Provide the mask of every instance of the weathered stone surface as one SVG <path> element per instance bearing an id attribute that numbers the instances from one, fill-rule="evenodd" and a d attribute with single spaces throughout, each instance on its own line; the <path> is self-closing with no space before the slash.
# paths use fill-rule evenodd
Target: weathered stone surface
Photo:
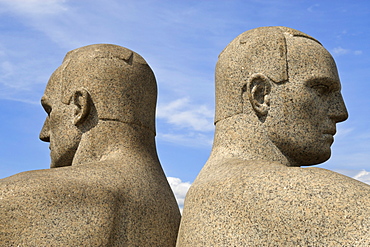
<path id="1" fill-rule="evenodd" d="M 158 159 L 155 144 L 155 130 L 156 82 L 153 72 L 141 56 L 125 48 L 113 45 L 100 44 L 83 47 L 72 51 L 67 54 L 62 64 L 52 75 L 42 98 L 42 103 L 48 115 L 40 135 L 41 140 L 50 142 L 52 169 L 25 172 L 0 180 L 0 246 L 175 246 L 180 214 L 176 201 L 166 179 Z"/>
<path id="2" fill-rule="evenodd" d="M 178 237 L 177 246 L 364 246 L 370 245 L 370 186 L 334 172 L 314 167 L 306 168 L 299 167 L 318 164 L 327 160 L 331 154 L 330 148 L 336 131 L 336 123 L 346 120 L 348 116 L 340 91 L 340 82 L 334 60 L 318 41 L 302 32 L 284 27 L 264 27 L 248 31 L 240 35 L 229 44 L 220 55 L 216 68 L 216 114 L 215 121 L 216 129 L 213 148 L 209 159 L 188 192 L 186 199 Z"/>

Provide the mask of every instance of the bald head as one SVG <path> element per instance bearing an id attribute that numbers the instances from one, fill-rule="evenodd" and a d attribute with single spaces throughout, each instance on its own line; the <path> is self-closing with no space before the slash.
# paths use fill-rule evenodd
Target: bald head
<path id="1" fill-rule="evenodd" d="M 65 57 L 63 63 L 58 69 L 56 73 L 60 73 L 61 79 L 62 102 L 68 104 L 75 91 L 83 88 L 88 91 L 96 108 L 99 119 L 108 120 L 116 120 L 122 122 L 140 125 L 155 132 L 155 111 L 157 92 L 156 80 L 151 69 L 143 58 L 138 54 L 126 48 L 115 45 L 105 44 L 98 44 L 83 47 L 70 51 Z"/>
<path id="2" fill-rule="evenodd" d="M 336 130 L 336 123 L 346 120 L 348 116 L 341 94 L 341 86 L 334 60 L 328 51 L 315 39 L 299 31 L 284 27 L 264 27 L 248 31 L 240 35 L 229 44 L 220 55 L 216 68 L 216 114 L 215 119 L 216 129 L 215 146 L 230 149 L 234 157 L 243 157 L 249 159 L 263 159 L 271 161 L 277 161 L 290 166 L 313 165 L 323 162 L 331 156 L 331 148 Z"/>
<path id="3" fill-rule="evenodd" d="M 287 51 L 288 47 L 287 39 L 294 37 L 302 37 L 313 41 L 321 46 L 320 42 L 308 35 L 297 30 L 285 27 L 261 27 L 244 32 L 237 37 L 220 53 L 216 68 L 216 106 L 215 123 L 221 120 L 243 112 L 242 92 L 245 84 L 252 75 L 259 73 L 263 74 L 276 83 L 282 83 L 287 81 L 289 76 L 288 74 Z"/>
<path id="4" fill-rule="evenodd" d="M 155 113 L 157 90 L 155 77 L 151 69 L 140 55 L 128 49 L 115 45 L 100 44 L 82 47 L 69 52 L 66 56 L 62 64 L 52 75 L 48 83 L 41 101 L 44 108 L 48 115 L 40 134 L 40 140 L 50 143 L 51 167 L 59 167 L 82 163 L 95 157 L 102 157 L 104 150 L 111 148 L 116 149 L 118 142 L 124 140 L 126 145 L 128 140 L 111 138 L 110 146 L 106 143 L 92 146 L 92 139 L 88 136 L 93 136 L 97 141 L 107 137 L 107 133 L 101 138 L 96 137 L 105 129 L 117 136 L 116 129 L 132 136 L 136 133 L 142 133 L 146 136 L 154 139 L 155 133 Z M 123 132 L 122 128 L 130 126 L 130 131 Z M 81 141 L 88 144 L 82 146 Z"/>

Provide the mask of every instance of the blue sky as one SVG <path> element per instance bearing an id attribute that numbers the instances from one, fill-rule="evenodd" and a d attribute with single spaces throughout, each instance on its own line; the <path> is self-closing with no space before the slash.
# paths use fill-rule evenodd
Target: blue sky
<path id="1" fill-rule="evenodd" d="M 214 91 L 214 69 L 218 55 L 229 42 L 242 32 L 261 26 L 286 26 L 300 30 L 318 39 L 334 56 L 341 76 L 343 96 L 349 112 L 349 118 L 346 122 L 339 124 L 331 159 L 318 167 L 337 171 L 370 183 L 370 99 L 369 95 L 370 61 L 370 2 L 365 0 L 347 1 L 280 0 L 198 1 L 102 0 L 0 0 L 0 117 L 0 179 L 22 171 L 48 168 L 50 162 L 48 145 L 37 138 L 46 115 L 39 102 L 49 77 L 61 63 L 65 54 L 72 49 L 95 43 L 111 43 L 129 48 L 143 56 L 154 70 L 159 88 L 157 115 L 157 149 L 163 167 L 177 195 L 182 198 L 190 184 L 195 178 L 209 156 L 213 139 Z"/>

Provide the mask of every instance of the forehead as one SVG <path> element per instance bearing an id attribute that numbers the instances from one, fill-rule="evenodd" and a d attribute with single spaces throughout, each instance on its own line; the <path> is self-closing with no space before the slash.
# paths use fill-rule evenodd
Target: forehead
<path id="1" fill-rule="evenodd" d="M 43 98 L 48 98 L 48 100 L 59 99 L 61 96 L 61 71 L 60 66 L 58 69 L 54 71 L 54 72 L 51 76 L 47 84 L 46 89 L 45 89 Z"/>
<path id="2" fill-rule="evenodd" d="M 321 78 L 329 79 L 331 81 L 339 83 L 339 78 L 336 66 L 334 60 L 328 51 L 322 46 L 313 40 L 302 37 L 287 37 L 287 52 L 288 74 L 290 79 L 296 82 L 303 81 L 311 80 Z"/>

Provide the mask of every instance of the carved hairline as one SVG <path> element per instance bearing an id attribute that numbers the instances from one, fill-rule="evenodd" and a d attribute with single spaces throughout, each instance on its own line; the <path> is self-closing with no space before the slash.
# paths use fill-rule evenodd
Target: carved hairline
<path id="1" fill-rule="evenodd" d="M 79 62 L 91 61 L 100 62 L 99 59 L 107 59 L 122 60 L 128 65 L 132 66 L 134 62 L 140 64 L 149 66 L 145 60 L 138 54 L 127 48 L 115 45 L 109 44 L 97 44 L 93 45 L 90 45 L 75 49 L 68 52 L 64 58 L 60 69 L 61 76 L 60 81 L 62 96 L 62 102 L 67 105 L 70 101 L 71 95 L 65 95 L 65 89 L 66 78 L 65 73 L 67 72 L 71 62 L 78 58 Z M 117 52 L 114 53 L 107 49 L 110 49 Z M 78 54 L 82 54 L 84 56 L 79 57 Z"/>
<path id="2" fill-rule="evenodd" d="M 89 57 L 85 57 L 84 60 L 89 59 L 93 60 L 94 59 L 116 59 L 125 61 L 127 64 L 132 65 L 133 57 L 134 54 L 131 50 L 129 53 L 123 54 L 114 54 L 109 51 L 104 51 L 96 50 L 89 54 Z M 69 61 L 73 60 L 73 56 L 76 55 L 75 50 L 71 50 L 73 51 L 68 52 L 65 57 L 63 61 L 63 63 L 69 63 Z"/>
<path id="3" fill-rule="evenodd" d="M 275 27 L 261 27 L 247 31 L 241 34 L 228 44 L 219 55 L 219 58 L 216 67 L 216 107 L 214 123 L 232 116 L 242 113 L 242 101 L 241 96 L 243 87 L 252 75 L 258 73 L 262 73 L 273 82 L 279 84 L 289 81 L 287 55 L 288 47 L 287 38 L 300 37 L 309 39 L 322 46 L 320 42 L 314 38 L 300 31 L 285 27 L 277 26 Z M 223 107 L 219 106 L 223 103 Z"/>
<path id="4" fill-rule="evenodd" d="M 275 29 L 280 30 L 281 35 L 283 36 L 286 41 L 287 34 L 293 37 L 301 37 L 305 38 L 310 39 L 316 42 L 322 46 L 321 42 L 311 36 L 297 30 L 289 28 L 277 26 L 275 27 L 265 27 L 263 28 Z M 222 52 L 218 55 L 218 59 L 220 57 L 222 53 L 226 50 L 227 46 L 221 51 Z M 243 44 L 248 43 L 242 39 L 240 40 L 240 44 Z M 255 29 L 253 29 L 249 31 L 253 31 Z M 285 44 L 286 46 L 286 42 L 285 40 Z"/>

